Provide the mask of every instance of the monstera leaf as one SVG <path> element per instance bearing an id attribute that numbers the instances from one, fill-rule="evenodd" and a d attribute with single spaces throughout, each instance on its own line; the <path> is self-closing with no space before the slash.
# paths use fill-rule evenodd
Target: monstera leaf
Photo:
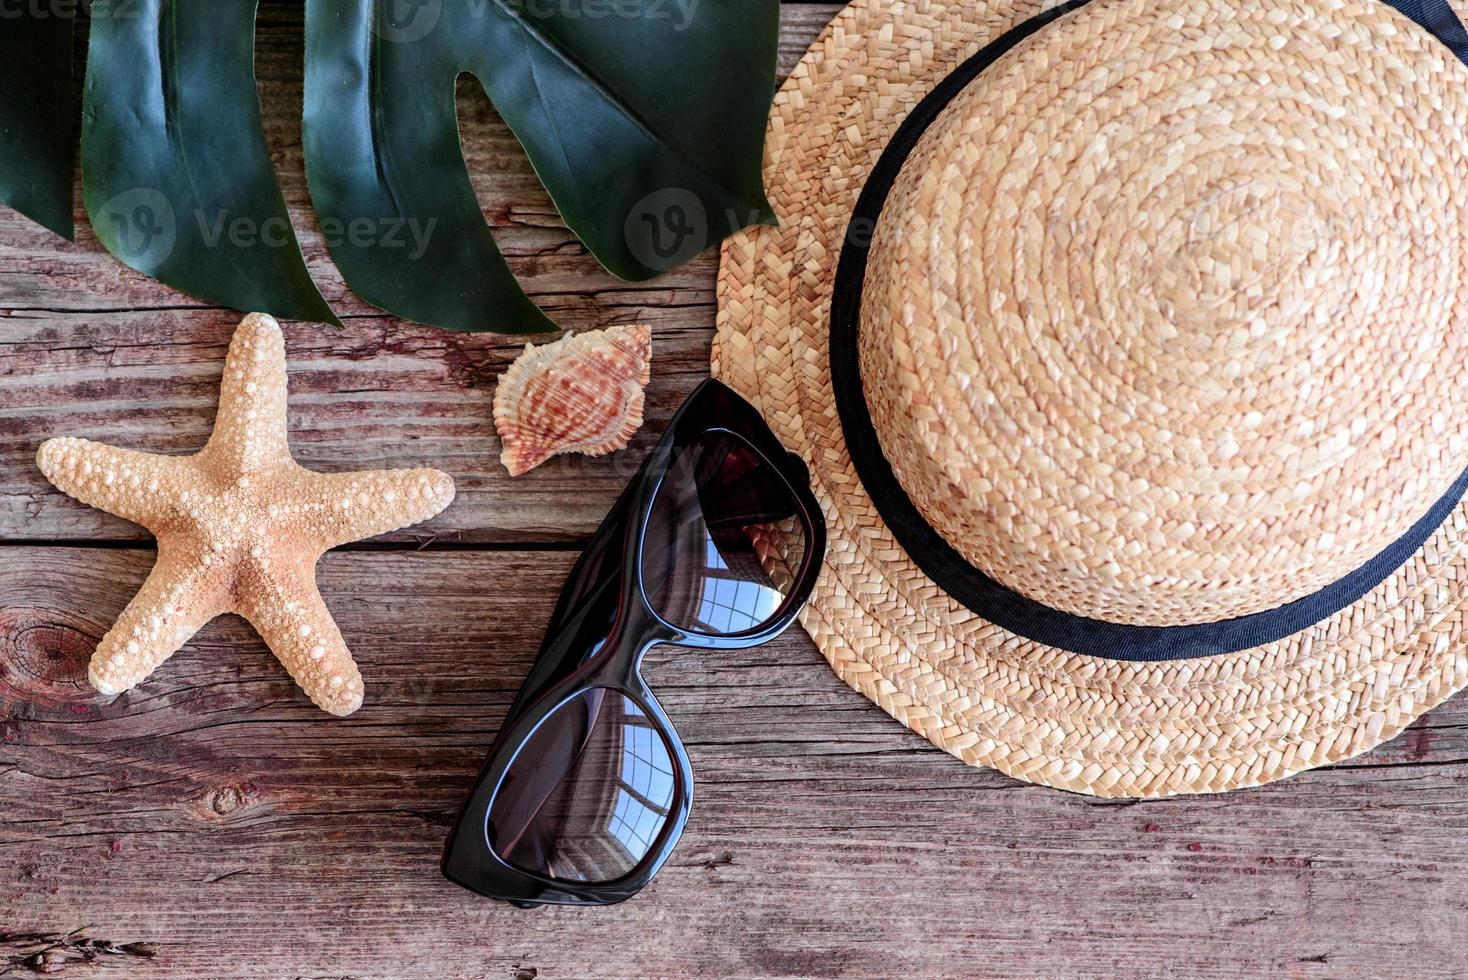
<path id="1" fill-rule="evenodd" d="M 457 77 L 472 73 L 520 141 L 568 226 L 609 271 L 625 280 L 645 279 L 671 269 L 748 224 L 773 220 L 761 184 L 762 139 L 773 86 L 778 0 L 307 0 L 304 135 L 308 182 L 323 236 L 348 284 L 367 301 L 401 316 L 454 329 L 537 333 L 554 327 L 517 285 L 479 210 L 459 145 L 454 94 Z M 122 262 L 212 302 L 295 318 L 335 321 L 306 271 L 263 141 L 252 63 L 255 0 L 93 0 L 82 128 L 84 202 L 100 240 Z M 0 33 L 0 80 L 9 92 L 40 93 L 34 104 L 4 106 L 0 119 L 10 147 L 0 149 L 0 199 L 61 233 L 69 231 L 71 162 L 69 108 L 69 27 L 38 3 Z"/>
<path id="2" fill-rule="evenodd" d="M 294 319 L 336 321 L 307 272 L 266 148 L 253 70 L 255 0 L 127 0 L 106 13 L 93 8 L 82 124 L 83 197 L 96 234 L 109 251 L 130 266 L 192 295 L 246 311 L 259 310 Z"/>
<path id="3" fill-rule="evenodd" d="M 4 95 L 0 97 L 0 199 L 58 234 L 70 238 L 73 233 L 72 204 L 73 163 L 72 100 L 72 17 L 70 11 L 59 11 L 45 17 L 8 18 L 0 27 L 0 74 Z"/>

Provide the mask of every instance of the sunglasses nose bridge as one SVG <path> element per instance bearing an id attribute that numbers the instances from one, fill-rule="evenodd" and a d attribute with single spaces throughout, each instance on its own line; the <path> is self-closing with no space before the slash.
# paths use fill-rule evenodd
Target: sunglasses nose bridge
<path id="1" fill-rule="evenodd" d="M 659 644 L 668 642 L 662 624 L 634 597 L 618 617 L 615 625 L 593 658 L 594 664 L 583 680 L 583 685 L 624 689 L 641 687 L 640 666 L 648 651 Z"/>

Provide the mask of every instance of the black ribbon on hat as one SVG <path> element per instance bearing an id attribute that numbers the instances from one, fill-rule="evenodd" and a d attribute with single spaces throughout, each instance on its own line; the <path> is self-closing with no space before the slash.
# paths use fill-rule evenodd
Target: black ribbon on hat
<path id="1" fill-rule="evenodd" d="M 1448 0 L 1384 0 L 1390 5 L 1430 32 L 1451 50 L 1461 60 L 1468 64 L 1468 34 Z"/>
<path id="2" fill-rule="evenodd" d="M 1401 567 L 1448 518 L 1468 490 L 1468 469 L 1408 531 L 1359 568 L 1314 593 L 1273 609 L 1210 623 L 1152 626 L 1113 623 L 1059 611 L 1011 590 L 974 567 L 925 520 L 902 487 L 880 447 L 862 387 L 858 344 L 859 318 L 870 245 L 884 203 L 908 156 L 941 111 L 977 76 L 1025 38 L 1091 0 L 1072 0 L 1025 21 L 987 45 L 942 80 L 907 116 L 879 158 L 859 196 L 837 266 L 831 307 L 830 358 L 834 397 L 850 456 L 863 485 L 898 543 L 929 578 L 977 615 L 1019 636 L 1066 651 L 1116 660 L 1151 662 L 1207 656 L 1239 651 L 1275 642 L 1325 620 L 1360 599 Z M 1468 65 L 1468 33 L 1447 0 L 1383 0 L 1429 31 Z"/>

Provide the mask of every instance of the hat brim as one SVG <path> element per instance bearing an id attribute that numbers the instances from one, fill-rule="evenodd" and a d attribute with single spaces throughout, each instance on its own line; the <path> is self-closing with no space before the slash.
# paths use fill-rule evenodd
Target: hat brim
<path id="1" fill-rule="evenodd" d="M 951 72 L 991 41 L 1057 2 L 854 2 L 835 18 L 775 99 L 767 141 L 766 180 L 780 226 L 755 228 L 725 242 L 719 285 L 719 328 L 713 354 L 714 373 L 756 403 L 786 445 L 805 459 L 828 521 L 829 561 L 801 621 L 839 676 L 913 730 L 967 763 L 992 767 L 1020 779 L 1099 796 L 1152 797 L 1254 786 L 1361 753 L 1394 736 L 1420 715 L 1468 684 L 1468 656 L 1463 637 L 1468 585 L 1468 504 L 1460 504 L 1418 551 L 1373 590 L 1324 621 L 1268 645 L 1206 658 L 1140 663 L 1079 655 L 1034 642 L 982 619 L 938 588 L 898 546 L 857 476 L 831 394 L 828 336 L 832 285 L 848 221 L 867 174 L 908 112 Z"/>

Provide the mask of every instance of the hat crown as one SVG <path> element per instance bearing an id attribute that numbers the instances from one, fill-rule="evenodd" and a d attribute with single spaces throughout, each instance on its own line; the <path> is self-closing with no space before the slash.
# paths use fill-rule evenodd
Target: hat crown
<path id="1" fill-rule="evenodd" d="M 1315 592 L 1369 561 L 1423 516 L 1463 471 L 1468 244 L 1464 208 L 1444 195 L 1441 174 L 1468 173 L 1463 122 L 1429 102 L 1403 103 L 1412 70 L 1372 36 L 1393 26 L 1381 17 L 1344 18 L 1340 36 L 1366 68 L 1333 77 L 1318 35 L 1291 25 L 1311 7 L 1277 6 L 1277 32 L 1231 31 L 1227 22 L 1193 33 L 1136 0 L 1108 3 L 1108 26 L 1128 43 L 1109 46 L 1081 29 L 1038 33 L 992 65 L 950 103 L 909 157 L 888 198 L 874 236 L 861 309 L 860 357 L 866 398 L 884 454 L 921 515 L 970 563 L 1005 586 L 1059 610 L 1112 622 L 1163 625 L 1209 622 L 1274 608 Z"/>

